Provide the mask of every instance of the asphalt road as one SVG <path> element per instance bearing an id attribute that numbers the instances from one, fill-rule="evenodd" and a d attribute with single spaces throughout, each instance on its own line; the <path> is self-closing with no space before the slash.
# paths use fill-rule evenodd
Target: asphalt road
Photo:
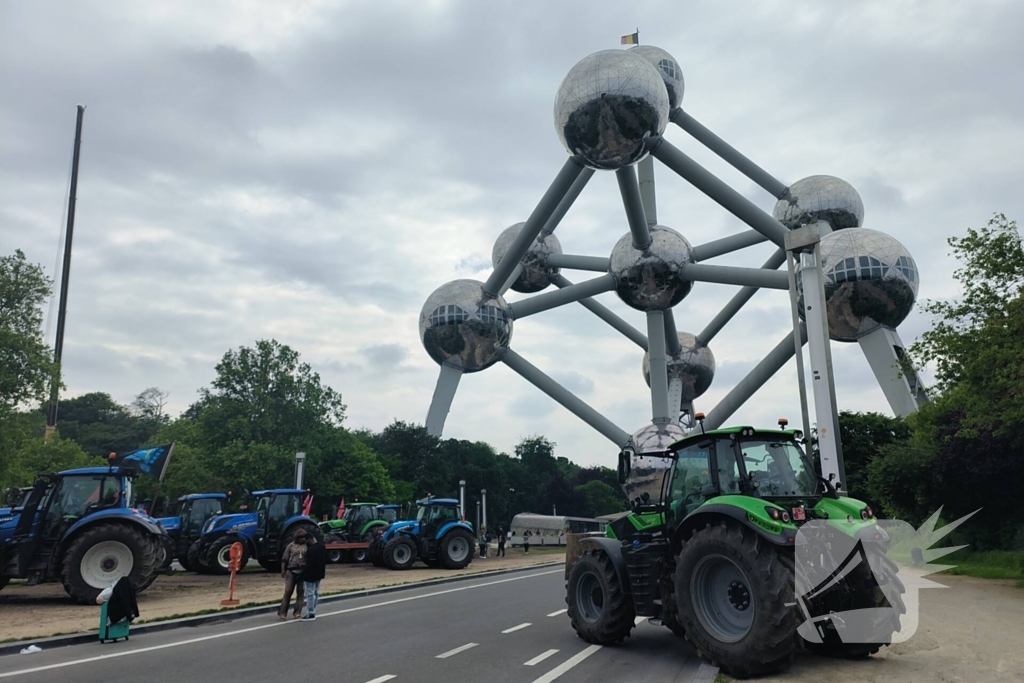
<path id="1" fill-rule="evenodd" d="M 689 647 L 666 628 L 642 622 L 622 647 L 594 647 L 577 638 L 565 613 L 563 569 L 549 568 L 322 604 L 316 622 L 280 621 L 273 615 L 133 637 L 127 642 L 81 645 L 0 658 L 0 680 L 27 683 L 70 679 L 76 683 L 106 683 L 112 680 L 142 680 L 153 683 L 207 680 L 225 683 L 264 683 L 295 680 L 347 683 L 455 683 L 483 681 L 497 683 L 629 683 L 633 681 L 649 683 L 710 683 L 715 671 L 695 657 Z"/>

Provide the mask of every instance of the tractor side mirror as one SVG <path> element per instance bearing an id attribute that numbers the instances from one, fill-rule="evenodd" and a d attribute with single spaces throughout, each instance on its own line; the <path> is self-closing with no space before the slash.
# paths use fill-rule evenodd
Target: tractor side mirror
<path id="1" fill-rule="evenodd" d="M 629 449 L 624 449 L 619 453 L 618 468 L 618 481 L 620 484 L 625 484 L 631 471 L 631 462 L 633 454 L 633 451 Z"/>

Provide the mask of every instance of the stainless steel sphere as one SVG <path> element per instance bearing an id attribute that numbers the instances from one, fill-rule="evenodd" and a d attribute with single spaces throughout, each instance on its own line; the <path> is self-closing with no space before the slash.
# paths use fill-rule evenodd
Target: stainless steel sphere
<path id="1" fill-rule="evenodd" d="M 624 491 L 630 500 L 648 493 L 652 502 L 659 502 L 664 470 L 671 466 L 670 460 L 649 455 L 664 452 L 673 444 L 686 436 L 685 430 L 673 423 L 662 425 L 647 425 L 633 434 L 627 446 L 633 449 L 630 474 L 623 486 Z"/>
<path id="2" fill-rule="evenodd" d="M 631 48 L 630 52 L 641 55 L 656 67 L 664 80 L 669 97 L 670 110 L 681 106 L 684 92 L 684 77 L 678 63 L 671 54 L 660 48 L 648 45 L 639 45 Z"/>
<path id="3" fill-rule="evenodd" d="M 871 229 L 858 229 L 831 233 L 823 237 L 820 245 L 830 337 L 837 341 L 851 342 L 880 326 L 895 328 L 906 319 L 914 306 L 919 286 L 919 271 L 913 258 L 902 244 L 889 235 Z"/>
<path id="4" fill-rule="evenodd" d="M 824 175 L 815 175 L 798 181 L 789 187 L 788 193 L 778 200 L 773 210 L 773 217 L 791 229 L 797 228 L 801 225 L 822 221 L 828 222 L 833 230 L 857 227 L 863 225 L 864 211 L 863 203 L 859 194 L 850 184 L 836 177 Z"/>
<path id="5" fill-rule="evenodd" d="M 692 281 L 683 280 L 681 276 L 683 265 L 693 262 L 692 247 L 684 237 L 674 230 L 657 224 L 650 229 L 652 243 L 647 249 L 639 250 L 634 247 L 632 234 L 628 233 L 619 240 L 612 250 L 609 262 L 609 272 L 615 280 L 616 291 L 624 303 L 640 311 L 668 309 L 679 303 L 692 289 Z"/>
<path id="6" fill-rule="evenodd" d="M 586 57 L 573 67 L 562 82 L 556 95 L 554 110 L 555 127 L 561 141 L 569 154 L 579 154 L 591 168 L 613 170 L 633 164 L 647 156 L 644 142 L 647 137 L 661 135 L 667 125 L 669 113 L 669 95 L 660 71 L 643 56 L 630 50 L 604 50 Z"/>
<path id="7" fill-rule="evenodd" d="M 670 382 L 674 379 L 681 379 L 683 389 L 681 401 L 685 403 L 691 402 L 706 392 L 713 380 L 716 368 L 715 359 L 709 347 L 688 332 L 677 332 L 681 350 L 677 355 L 668 357 L 668 378 Z M 645 352 L 642 363 L 642 370 L 646 383 L 650 386 L 650 354 Z"/>
<path id="8" fill-rule="evenodd" d="M 533 293 L 545 290 L 552 282 L 552 278 L 559 273 L 559 269 L 545 266 L 545 260 L 550 254 L 562 254 L 560 242 L 554 234 L 541 234 L 531 244 L 526 254 L 520 261 L 523 266 L 522 273 L 511 286 L 514 291 L 525 293 Z M 504 230 L 498 237 L 492 250 L 492 264 L 496 268 L 506 254 L 509 248 L 525 224 L 517 223 Z"/>
<path id="9" fill-rule="evenodd" d="M 513 322 L 506 303 L 500 296 L 493 297 L 484 293 L 480 281 L 464 279 L 450 282 L 437 289 L 427 299 L 419 316 L 419 334 L 424 347 L 431 358 L 440 365 L 447 365 L 468 373 L 483 370 L 501 360 L 509 346 L 513 328 Z"/>

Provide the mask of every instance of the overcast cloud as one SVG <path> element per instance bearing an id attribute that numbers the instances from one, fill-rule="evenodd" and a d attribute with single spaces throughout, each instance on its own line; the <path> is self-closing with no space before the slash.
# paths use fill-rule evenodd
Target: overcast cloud
<path id="1" fill-rule="evenodd" d="M 87 104 L 64 369 L 69 395 L 105 390 L 123 403 L 153 384 L 169 391 L 174 415 L 194 400 L 225 350 L 271 336 L 294 347 L 347 401 L 349 427 L 380 429 L 395 419 L 423 422 L 438 370 L 418 343 L 417 314 L 427 295 L 446 280 L 487 277 L 492 243 L 504 227 L 525 220 L 566 157 L 551 125 L 554 92 L 573 63 L 639 27 L 641 42 L 670 50 L 685 70 L 687 111 L 786 183 L 813 174 L 837 174 L 858 188 L 866 208 L 865 226 L 888 232 L 910 249 L 922 270 L 921 299 L 955 295 L 946 237 L 985 223 L 994 211 L 1023 217 L 1024 97 L 1022 86 L 1024 4 L 1017 2 L 568 2 L 550 3 L 404 2 L 0 2 L 0 254 L 19 248 L 53 272 L 77 102 Z M 651 412 L 638 349 L 577 305 L 518 322 L 512 346 L 630 433 L 645 425 Z M 508 452 L 523 435 L 545 434 L 577 463 L 614 465 L 615 447 L 502 365 L 463 379 L 446 426 L 446 436 L 485 440 Z M 763 292 L 713 342 L 719 377 L 697 407 L 708 411 L 786 332 L 790 316 L 785 293 Z M 566 252 L 605 256 L 627 227 L 612 174 L 597 174 L 557 231 Z M 745 229 L 736 219 L 681 180 L 658 169 L 659 219 L 698 244 Z M 857 345 L 833 345 L 840 408 L 889 411 Z M 794 366 L 790 363 L 733 420 L 772 425 L 780 415 L 799 422 Z M 679 328 L 697 333 L 733 292 L 729 287 L 700 284 L 675 311 Z M 773 199 L 672 126 L 667 137 L 767 211 Z M 715 262 L 758 266 L 774 247 L 763 245 Z M 899 331 L 909 345 L 930 323 L 916 311 Z M 643 317 L 607 293 L 600 300 L 642 329 Z"/>

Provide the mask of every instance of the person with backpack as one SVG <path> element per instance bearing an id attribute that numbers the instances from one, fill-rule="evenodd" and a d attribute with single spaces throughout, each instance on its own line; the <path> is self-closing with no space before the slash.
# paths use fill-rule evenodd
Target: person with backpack
<path id="1" fill-rule="evenodd" d="M 299 618 L 303 609 L 304 597 L 304 586 L 300 578 L 305 568 L 305 558 L 307 549 L 305 543 L 308 533 L 303 529 L 298 529 L 294 534 L 292 542 L 287 545 L 281 557 L 281 575 L 285 582 L 284 594 L 278 612 L 279 619 L 286 620 L 292 594 L 295 593 L 295 601 L 293 618 Z"/>

